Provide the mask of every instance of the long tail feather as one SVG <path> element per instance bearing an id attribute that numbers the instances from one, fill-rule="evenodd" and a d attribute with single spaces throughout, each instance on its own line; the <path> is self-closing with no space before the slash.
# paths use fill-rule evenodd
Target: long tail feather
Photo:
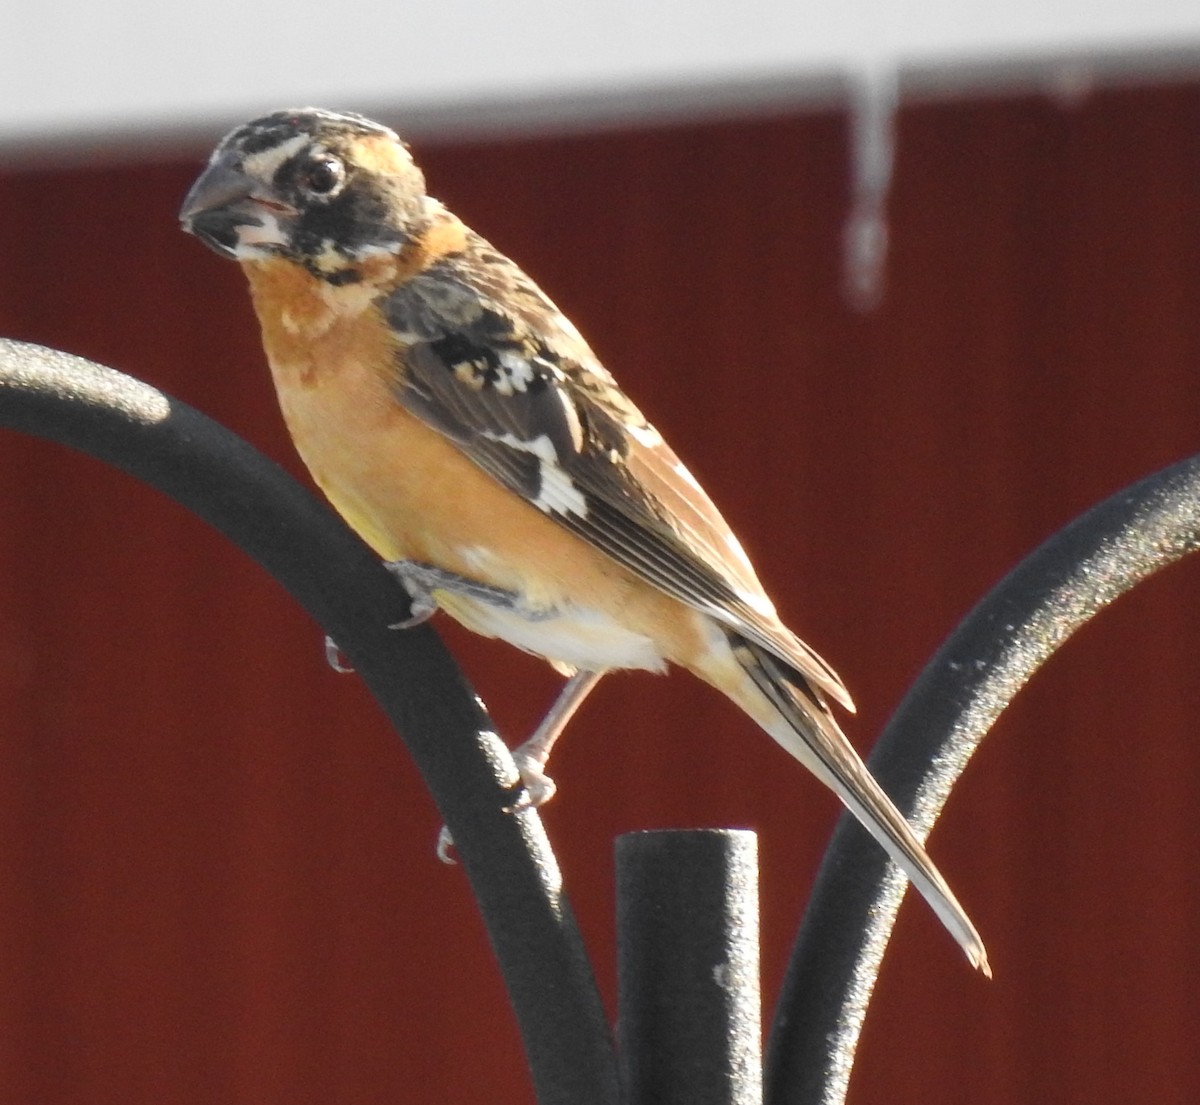
<path id="1" fill-rule="evenodd" d="M 733 633 L 729 638 L 735 657 L 760 691 L 776 709 L 786 726 L 773 726 L 770 734 L 836 793 L 838 797 L 903 870 L 965 952 L 970 962 L 988 977 L 992 977 L 983 941 L 966 913 L 902 815 L 873 778 L 832 717 L 823 699 L 800 676 L 763 648 Z"/>

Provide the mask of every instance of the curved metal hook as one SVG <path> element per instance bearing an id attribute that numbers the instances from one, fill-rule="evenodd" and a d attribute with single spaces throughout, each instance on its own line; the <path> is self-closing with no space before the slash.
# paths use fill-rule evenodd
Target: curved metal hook
<path id="1" fill-rule="evenodd" d="M 0 339 L 0 425 L 64 444 L 112 464 L 166 493 L 218 529 L 276 578 L 338 644 L 405 741 L 453 834 L 491 938 L 521 1029 L 540 1105 L 617 1105 L 620 1097 L 612 1043 L 590 965 L 562 889 L 558 868 L 534 810 L 508 813 L 516 771 L 478 700 L 434 632 L 426 626 L 401 633 L 387 629 L 408 617 L 407 598 L 378 560 L 346 526 L 282 470 L 234 434 L 192 408 L 135 379 L 85 359 L 30 344 Z"/>
<path id="2" fill-rule="evenodd" d="M 1193 457 L 1142 480 L 1087 511 L 1029 555 L 972 610 L 934 656 L 886 726 L 869 761 L 870 768 L 924 840 L 974 750 L 1021 687 L 1082 624 L 1142 580 L 1200 547 L 1200 457 Z M 773 1025 L 767 1064 L 767 1101 L 772 1105 L 837 1105 L 844 1103 L 861 1027 L 907 882 L 852 821 L 843 816 L 825 856 L 795 946 Z"/>

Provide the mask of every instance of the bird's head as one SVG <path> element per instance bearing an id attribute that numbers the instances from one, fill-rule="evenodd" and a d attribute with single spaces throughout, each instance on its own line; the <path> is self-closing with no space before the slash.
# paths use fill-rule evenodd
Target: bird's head
<path id="1" fill-rule="evenodd" d="M 367 256 L 398 252 L 422 220 L 426 205 L 424 178 L 394 131 L 354 114 L 339 114 L 312 108 L 273 113 L 234 129 L 220 143 L 186 197 L 180 215 L 183 227 L 223 256 L 249 262 L 279 256 L 303 265 L 314 274 L 335 283 Z"/>

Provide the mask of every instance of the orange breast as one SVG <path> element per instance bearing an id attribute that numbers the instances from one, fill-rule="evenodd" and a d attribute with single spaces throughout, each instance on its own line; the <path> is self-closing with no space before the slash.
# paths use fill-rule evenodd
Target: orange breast
<path id="1" fill-rule="evenodd" d="M 446 438 L 405 410 L 392 396 L 399 347 L 380 312 L 364 304 L 362 284 L 335 289 L 292 264 L 274 262 L 246 264 L 281 409 L 296 447 L 317 484 L 348 523 L 385 559 L 415 559 L 521 594 L 534 606 L 554 607 L 572 603 L 596 610 L 660 642 L 665 656 L 682 663 L 700 644 L 692 613 L 599 552 L 490 477 Z"/>

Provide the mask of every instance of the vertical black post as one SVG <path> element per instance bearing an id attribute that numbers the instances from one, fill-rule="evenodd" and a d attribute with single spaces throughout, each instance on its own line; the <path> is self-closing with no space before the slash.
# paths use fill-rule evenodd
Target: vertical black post
<path id="1" fill-rule="evenodd" d="M 692 830 L 630 833 L 619 837 L 616 846 L 619 1018 L 617 1031 L 619 1059 L 628 1105 L 762 1105 L 761 1019 L 757 849 L 756 834 L 743 830 Z"/>

